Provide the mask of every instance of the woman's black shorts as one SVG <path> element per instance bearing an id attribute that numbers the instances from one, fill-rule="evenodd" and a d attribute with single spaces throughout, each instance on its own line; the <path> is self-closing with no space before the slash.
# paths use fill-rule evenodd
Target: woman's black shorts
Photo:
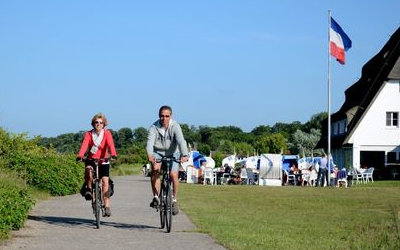
<path id="1" fill-rule="evenodd" d="M 109 177 L 110 175 L 110 164 L 108 163 L 104 164 L 99 164 L 99 178 L 104 177 L 104 176 Z M 91 166 L 94 170 L 95 166 L 95 162 L 93 160 L 89 159 L 85 161 L 85 167 Z"/>

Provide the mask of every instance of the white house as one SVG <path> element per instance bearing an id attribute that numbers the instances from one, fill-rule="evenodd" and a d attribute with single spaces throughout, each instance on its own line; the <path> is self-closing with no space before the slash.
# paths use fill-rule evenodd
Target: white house
<path id="1" fill-rule="evenodd" d="M 393 172 L 400 172 L 400 129 L 399 124 L 400 102 L 400 29 L 399 27 L 382 49 L 382 50 L 363 66 L 361 79 L 354 84 L 345 91 L 345 101 L 340 110 L 331 116 L 331 140 L 332 154 L 339 167 L 354 168 L 360 168 L 364 166 L 375 168 L 374 174 L 374 178 L 383 179 L 391 178 Z M 322 138 L 316 147 L 323 148 L 327 148 L 327 124 L 326 122 Z"/>

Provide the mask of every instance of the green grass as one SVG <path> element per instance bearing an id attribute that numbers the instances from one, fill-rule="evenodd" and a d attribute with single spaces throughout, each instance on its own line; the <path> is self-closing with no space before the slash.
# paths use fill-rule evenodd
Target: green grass
<path id="1" fill-rule="evenodd" d="M 372 184 L 363 184 L 348 188 L 282 187 L 236 186 L 208 186 L 188 184 L 181 184 L 179 193 L 180 205 L 197 226 L 199 231 L 209 234 L 218 242 L 230 249 L 400 249 L 400 182 L 378 181 Z"/>
<path id="2" fill-rule="evenodd" d="M 118 176 L 133 175 L 137 175 L 142 173 L 142 168 L 143 164 L 121 164 L 114 167 L 114 165 L 111 169 L 111 176 Z"/>

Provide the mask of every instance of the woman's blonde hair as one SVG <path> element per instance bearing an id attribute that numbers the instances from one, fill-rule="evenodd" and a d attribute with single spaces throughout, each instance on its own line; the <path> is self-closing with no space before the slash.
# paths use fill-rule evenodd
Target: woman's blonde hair
<path id="1" fill-rule="evenodd" d="M 91 124 L 94 128 L 95 127 L 95 123 L 97 119 L 102 119 L 104 126 L 104 127 L 107 126 L 108 122 L 107 123 L 107 119 L 105 115 L 101 113 L 98 113 L 94 115 L 92 119 Z"/>

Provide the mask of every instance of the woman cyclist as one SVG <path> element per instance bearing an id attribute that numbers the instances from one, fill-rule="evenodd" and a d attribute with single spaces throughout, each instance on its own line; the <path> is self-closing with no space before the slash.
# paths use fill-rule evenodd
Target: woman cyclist
<path id="1" fill-rule="evenodd" d="M 86 132 L 79 152 L 77 156 L 77 161 L 81 161 L 87 150 L 89 149 L 88 157 L 85 163 L 85 181 L 87 189 L 85 195 L 85 200 L 92 200 L 92 174 L 95 164 L 93 159 L 100 159 L 109 158 L 109 150 L 111 154 L 111 158 L 116 159 L 117 154 L 115 148 L 111 132 L 106 129 L 107 123 L 107 118 L 101 113 L 97 113 L 92 119 L 91 124 L 93 128 L 92 130 Z M 105 211 L 104 216 L 111 217 L 109 190 L 109 179 L 110 165 L 108 161 L 99 161 L 99 176 L 102 180 L 102 189 L 104 197 L 104 201 Z"/>

